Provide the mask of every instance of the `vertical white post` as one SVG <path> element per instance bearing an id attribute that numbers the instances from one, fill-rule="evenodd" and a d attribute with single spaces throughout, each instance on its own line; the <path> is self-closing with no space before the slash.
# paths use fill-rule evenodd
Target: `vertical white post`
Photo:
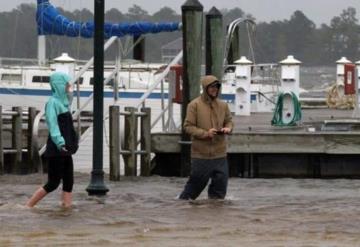
<path id="1" fill-rule="evenodd" d="M 251 69 L 252 61 L 248 60 L 244 55 L 238 60 L 233 63 L 236 65 L 235 72 L 236 94 L 235 95 L 235 115 L 250 116 L 251 110 L 251 92 L 250 88 L 251 78 Z"/>
<path id="2" fill-rule="evenodd" d="M 344 90 L 345 84 L 344 85 L 345 69 L 345 64 L 349 63 L 353 63 L 345 57 L 343 57 L 337 61 L 336 62 L 337 66 L 336 73 L 336 85 L 338 94 L 341 99 L 345 94 Z"/>
<path id="3" fill-rule="evenodd" d="M 176 126 L 173 119 L 173 98 L 175 97 L 176 83 L 176 71 L 170 69 L 169 75 L 168 92 L 168 117 L 166 129 L 169 132 L 171 132 L 175 130 L 176 128 Z"/>
<path id="4" fill-rule="evenodd" d="M 121 60 L 120 53 L 119 53 L 116 58 L 116 65 L 115 63 L 116 69 L 116 75 L 114 79 L 113 91 L 114 95 L 114 102 L 117 103 L 118 99 L 119 88 L 120 78 L 120 68 Z"/>
<path id="5" fill-rule="evenodd" d="M 292 93 L 296 95 L 297 98 L 299 98 L 300 90 L 300 67 L 301 61 L 297 60 L 290 54 L 285 60 L 280 61 L 281 67 L 281 90 L 283 94 L 283 109 L 282 114 L 283 118 L 282 120 L 285 124 L 289 123 L 294 118 L 295 114 L 295 107 L 294 102 L 292 99 Z"/>
<path id="6" fill-rule="evenodd" d="M 61 56 L 54 59 L 54 63 L 51 67 L 56 71 L 59 72 L 63 72 L 67 74 L 72 78 L 74 78 L 75 74 L 75 66 L 76 68 L 75 60 L 66 53 L 62 53 L 62 55 Z"/>
<path id="7" fill-rule="evenodd" d="M 344 78 L 345 64 L 352 63 L 352 62 L 345 57 L 342 57 L 342 58 L 336 61 L 337 66 L 336 73 L 336 81 L 337 85 L 341 85 L 344 86 Z"/>
<path id="8" fill-rule="evenodd" d="M 38 65 L 41 66 L 45 66 L 46 62 L 46 40 L 45 35 L 38 35 Z"/>
<path id="9" fill-rule="evenodd" d="M 284 93 L 288 93 L 293 92 L 299 99 L 300 87 L 300 67 L 301 61 L 298 60 L 293 57 L 295 56 L 290 55 L 285 59 L 281 61 L 280 60 L 281 68 L 281 91 Z"/>

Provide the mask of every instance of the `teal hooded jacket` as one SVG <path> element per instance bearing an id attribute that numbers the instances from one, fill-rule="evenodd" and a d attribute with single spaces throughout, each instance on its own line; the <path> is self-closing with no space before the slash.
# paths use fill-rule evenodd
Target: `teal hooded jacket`
<path id="1" fill-rule="evenodd" d="M 50 83 L 52 95 L 49 99 L 46 104 L 45 109 L 46 122 L 49 130 L 49 134 L 52 141 L 56 146 L 59 151 L 63 145 L 64 147 L 65 143 L 64 137 L 61 134 L 58 121 L 58 116 L 64 113 L 69 112 L 69 101 L 68 96 L 66 92 L 66 86 L 69 82 L 71 78 L 67 74 L 60 72 L 54 72 L 50 77 Z"/>

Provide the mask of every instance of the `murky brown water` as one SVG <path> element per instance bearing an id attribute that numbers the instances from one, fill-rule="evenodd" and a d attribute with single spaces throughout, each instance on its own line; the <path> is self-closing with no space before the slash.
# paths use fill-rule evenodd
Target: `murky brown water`
<path id="1" fill-rule="evenodd" d="M 0 177 L 0 246 L 93 246 L 97 245 L 118 246 L 360 246 L 360 180 L 342 180 L 246 179 L 231 178 L 229 186 L 228 197 L 223 201 L 211 201 L 206 199 L 206 192 L 198 200 L 191 202 L 179 201 L 174 199 L 183 187 L 186 179 L 154 177 L 129 179 L 125 178 L 120 182 L 106 182 L 111 192 L 103 199 L 88 197 L 85 189 L 88 184 L 89 175 L 77 174 L 74 195 L 75 208 L 71 210 L 62 210 L 59 204 L 60 191 L 54 192 L 44 199 L 36 208 L 29 210 L 22 206 L 41 181 L 40 175 L 20 176 L 6 175 Z"/>

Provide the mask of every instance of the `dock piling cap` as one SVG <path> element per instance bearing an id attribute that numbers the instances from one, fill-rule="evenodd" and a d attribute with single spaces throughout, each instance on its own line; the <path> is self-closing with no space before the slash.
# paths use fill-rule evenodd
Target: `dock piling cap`
<path id="1" fill-rule="evenodd" d="M 293 55 L 289 55 L 287 58 L 281 61 L 280 60 L 280 64 L 285 65 L 297 65 L 301 64 L 301 61 L 300 61 L 296 59 L 295 59 Z"/>
<path id="2" fill-rule="evenodd" d="M 357 65 L 360 65 L 360 60 L 354 63 Z"/>
<path id="3" fill-rule="evenodd" d="M 239 59 L 235 61 L 234 60 L 234 64 L 246 65 L 247 64 L 253 64 L 253 62 L 249 60 L 244 56 L 241 56 L 240 59 Z"/>
<path id="4" fill-rule="evenodd" d="M 69 53 L 62 53 L 62 55 L 54 59 L 54 62 L 65 63 L 71 63 L 75 62 L 75 59 L 74 59 L 67 54 Z"/>
<path id="5" fill-rule="evenodd" d="M 182 11 L 203 11 L 203 5 L 197 0 L 187 0 L 181 7 Z"/>
<path id="6" fill-rule="evenodd" d="M 338 64 L 344 64 L 353 63 L 345 57 L 343 57 L 335 62 Z"/>

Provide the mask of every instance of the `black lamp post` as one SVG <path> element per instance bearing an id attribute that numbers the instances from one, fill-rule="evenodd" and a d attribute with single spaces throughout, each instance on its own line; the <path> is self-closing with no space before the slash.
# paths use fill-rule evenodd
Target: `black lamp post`
<path id="1" fill-rule="evenodd" d="M 91 175 L 91 180 L 86 190 L 89 195 L 96 195 L 101 196 L 105 195 L 109 190 L 104 183 L 103 158 L 103 111 L 104 99 L 103 101 L 104 90 L 103 86 L 104 82 L 104 15 L 104 4 L 105 0 L 94 0 L 94 20 L 95 24 L 94 37 L 94 85 L 93 89 L 94 91 L 93 110 L 94 114 L 93 119 L 93 165 Z"/>

